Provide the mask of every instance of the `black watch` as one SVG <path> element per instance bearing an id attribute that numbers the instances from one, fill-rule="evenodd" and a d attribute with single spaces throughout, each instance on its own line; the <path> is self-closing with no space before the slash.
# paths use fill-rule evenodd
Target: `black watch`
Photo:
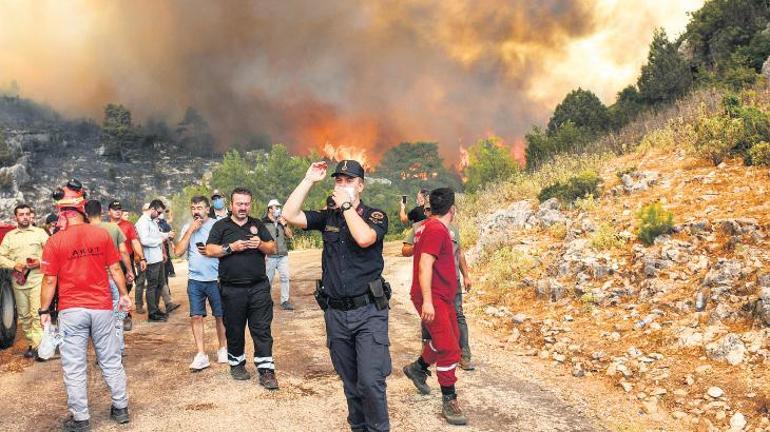
<path id="1" fill-rule="evenodd" d="M 231 250 L 230 244 L 228 244 L 223 246 L 223 252 L 227 255 L 231 254 L 232 252 L 232 248 Z"/>
<path id="2" fill-rule="evenodd" d="M 38 311 L 38 315 L 40 316 L 48 314 L 50 315 L 50 313 L 51 313 L 49 309 L 39 309 Z"/>
<path id="3" fill-rule="evenodd" d="M 340 207 L 343 212 L 349 210 L 351 207 L 352 209 L 352 204 L 349 202 L 344 202 Z"/>

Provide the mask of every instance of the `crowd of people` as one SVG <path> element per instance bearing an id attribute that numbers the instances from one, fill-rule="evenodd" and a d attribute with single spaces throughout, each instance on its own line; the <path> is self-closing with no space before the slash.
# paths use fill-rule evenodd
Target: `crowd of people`
<path id="1" fill-rule="evenodd" d="M 252 192 L 238 187 L 227 196 L 216 190 L 209 196 L 193 196 L 189 203 L 189 220 L 177 235 L 171 225 L 173 215 L 160 198 L 147 203 L 135 224 L 130 223 L 119 199 L 108 202 L 105 221 L 101 201 L 88 199 L 84 186 L 74 179 L 54 193 L 55 213 L 47 217 L 43 228 L 36 228 L 30 206 L 21 204 L 14 211 L 17 226 L 0 242 L 0 267 L 11 269 L 20 324 L 30 345 L 23 355 L 45 362 L 37 350 L 52 321 L 57 323 L 62 336 L 59 348 L 70 414 L 62 429 L 66 431 L 90 430 L 87 396 L 87 345 L 92 340 L 96 357 L 112 395 L 111 418 L 120 424 L 129 422 L 126 374 L 121 360 L 127 349 L 123 334 L 133 328 L 132 314 L 147 314 L 147 322 L 162 324 L 179 305 L 172 300 L 168 280 L 174 275 L 173 256 L 187 256 L 189 314 L 195 350 L 190 370 L 197 373 L 211 367 L 203 332 L 208 309 L 214 317 L 217 340 L 216 362 L 229 365 L 232 379 L 249 380 L 252 375 L 246 367 L 245 331 L 248 327 L 253 343 L 253 361 L 260 385 L 269 390 L 279 389 L 272 349 L 273 302 L 270 289 L 276 273 L 280 276 L 280 310 L 291 311 L 288 251 L 294 228 L 320 231 L 323 239 L 322 276 L 316 283 L 315 298 L 323 311 L 331 363 L 342 380 L 348 407 L 348 422 L 352 431 L 390 431 L 385 382 L 392 370 L 388 329 L 390 286 L 383 276 L 383 242 L 389 226 L 386 212 L 364 205 L 365 171 L 356 160 L 343 160 L 331 175 L 336 187 L 321 210 L 301 210 L 313 185 L 327 177 L 327 162 L 314 163 L 283 205 L 276 199 L 270 200 L 262 218 L 251 217 Z M 461 294 L 472 286 L 456 226 L 452 222 L 456 209 L 453 190 L 441 188 L 417 193 L 417 206 L 406 213 L 406 199 L 402 200 L 400 218 L 412 228 L 402 247 L 403 256 L 413 256 L 412 302 L 421 319 L 423 348 L 417 360 L 402 368 L 421 394 L 429 394 L 428 376 L 434 364 L 442 395 L 442 412 L 449 424 L 468 424 L 455 395 L 456 368 L 473 369 Z"/>

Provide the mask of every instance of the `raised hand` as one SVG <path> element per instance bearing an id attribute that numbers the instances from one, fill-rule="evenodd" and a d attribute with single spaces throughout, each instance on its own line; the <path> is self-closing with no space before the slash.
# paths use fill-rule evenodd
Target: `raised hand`
<path id="1" fill-rule="evenodd" d="M 311 164 L 306 173 L 305 178 L 313 182 L 317 182 L 322 180 L 326 177 L 327 169 L 327 162 L 323 161 L 315 162 Z"/>

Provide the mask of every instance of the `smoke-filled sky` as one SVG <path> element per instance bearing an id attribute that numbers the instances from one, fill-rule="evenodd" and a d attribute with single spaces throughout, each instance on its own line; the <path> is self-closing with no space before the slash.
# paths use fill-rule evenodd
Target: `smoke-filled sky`
<path id="1" fill-rule="evenodd" d="M 460 143 L 466 146 L 491 133 L 514 145 L 533 124 L 543 124 L 566 92 L 579 86 L 595 91 L 608 105 L 622 88 L 636 80 L 655 27 L 664 27 L 671 36 L 682 33 L 690 12 L 701 6 L 703 0 L 294 0 L 274 1 L 146 0 L 124 1 L 80 0 L 0 0 L 0 88 L 16 79 L 24 96 L 47 103 L 68 115 L 101 118 L 104 105 L 111 102 L 126 104 L 140 122 L 149 115 L 162 115 L 175 124 L 189 105 L 197 108 L 209 122 L 222 148 L 249 134 L 268 134 L 274 142 L 283 142 L 298 151 L 331 145 L 367 149 L 373 159 L 387 147 L 406 140 L 439 140 L 444 157 L 455 160 Z"/>

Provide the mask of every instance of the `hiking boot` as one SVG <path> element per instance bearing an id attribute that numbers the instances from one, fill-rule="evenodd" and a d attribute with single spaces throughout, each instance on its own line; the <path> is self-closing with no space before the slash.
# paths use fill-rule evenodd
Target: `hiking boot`
<path id="1" fill-rule="evenodd" d="M 290 311 L 294 310 L 294 308 L 292 304 L 287 301 L 281 303 L 281 309 L 284 310 Z"/>
<path id="2" fill-rule="evenodd" d="M 260 385 L 269 390 L 277 390 L 279 387 L 275 375 L 274 371 L 269 369 L 265 369 L 264 371 L 260 371 L 259 382 Z"/>
<path id="3" fill-rule="evenodd" d="M 110 413 L 110 418 L 119 424 L 125 424 L 129 423 L 129 416 L 128 407 L 120 409 L 113 406 L 111 406 Z"/>
<path id="4" fill-rule="evenodd" d="M 132 317 L 129 315 L 128 315 L 123 322 L 123 328 L 124 332 L 131 331 L 133 326 Z"/>
<path id="5" fill-rule="evenodd" d="M 476 366 L 474 362 L 469 358 L 467 357 L 462 357 L 459 363 L 459 366 L 462 370 L 469 371 L 475 370 Z"/>
<path id="6" fill-rule="evenodd" d="M 251 376 L 245 367 L 245 364 L 241 364 L 236 366 L 231 366 L 230 373 L 232 377 L 236 380 L 250 380 Z"/>
<path id="7" fill-rule="evenodd" d="M 460 408 L 459 403 L 457 400 L 456 395 L 443 395 L 443 401 L 442 414 L 450 425 L 467 425 L 468 421 L 466 416 L 465 416 Z"/>
<path id="8" fill-rule="evenodd" d="M 420 394 L 426 395 L 430 394 L 430 387 L 426 384 L 427 377 L 432 373 L 428 370 L 424 370 L 416 360 L 415 362 L 411 363 L 403 368 L 404 373 L 413 383 L 418 390 Z"/>
<path id="9" fill-rule="evenodd" d="M 210 366 L 209 357 L 204 353 L 197 353 L 189 367 L 193 372 L 198 372 Z"/>
<path id="10" fill-rule="evenodd" d="M 90 431 L 90 421 L 88 420 L 77 421 L 71 416 L 62 424 L 62 432 L 86 432 Z"/>
<path id="11" fill-rule="evenodd" d="M 166 306 L 166 314 L 169 314 L 180 307 L 182 305 L 175 303 L 171 303 L 167 305 Z"/>
<path id="12" fill-rule="evenodd" d="M 224 364 L 224 363 L 228 363 L 228 360 L 227 349 L 223 347 L 224 348 L 220 348 L 217 352 L 217 363 Z"/>

